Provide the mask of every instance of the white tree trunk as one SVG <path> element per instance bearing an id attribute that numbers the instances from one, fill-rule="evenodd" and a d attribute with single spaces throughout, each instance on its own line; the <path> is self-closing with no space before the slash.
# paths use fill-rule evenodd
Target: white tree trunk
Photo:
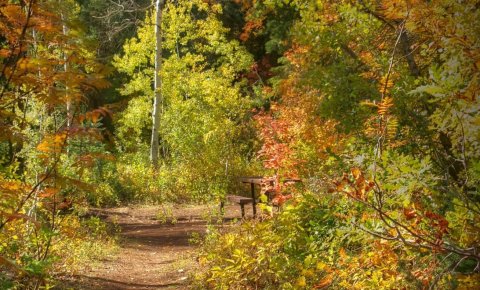
<path id="1" fill-rule="evenodd" d="M 154 102 L 152 116 L 153 120 L 152 133 L 151 145 L 150 152 L 150 159 L 152 164 L 154 168 L 158 168 L 159 150 L 159 135 L 160 123 L 162 98 L 161 85 L 161 80 L 160 73 L 162 65 L 162 32 L 161 28 L 162 16 L 162 10 L 165 0 L 156 0 L 156 6 L 155 35 L 156 39 L 155 56 L 154 88 Z"/>

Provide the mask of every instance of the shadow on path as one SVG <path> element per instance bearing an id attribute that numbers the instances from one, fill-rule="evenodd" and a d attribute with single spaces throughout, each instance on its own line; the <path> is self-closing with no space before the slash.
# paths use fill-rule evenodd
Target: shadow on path
<path id="1" fill-rule="evenodd" d="M 118 281 L 110 279 L 97 277 L 92 277 L 84 275 L 76 275 L 71 277 L 72 281 L 64 281 L 63 285 L 58 289 L 66 289 L 71 288 L 75 289 L 88 290 L 112 289 L 112 290 L 135 289 L 141 290 L 160 289 L 177 289 L 181 288 L 183 284 L 179 283 L 153 284 L 140 284 L 134 282 L 130 283 L 123 281 Z"/>
<path id="2" fill-rule="evenodd" d="M 189 241 L 194 233 L 201 236 L 205 235 L 207 222 L 203 218 L 215 208 L 202 205 L 192 207 L 182 206 L 174 209 L 173 214 L 176 223 L 161 223 L 155 218 L 161 207 L 156 206 L 134 208 L 130 207 L 106 209 L 93 209 L 90 215 L 99 217 L 118 226 L 121 240 L 118 254 L 110 257 L 105 257 L 89 270 L 84 271 L 79 275 L 61 277 L 59 283 L 54 289 L 90 289 L 94 290 L 125 289 L 142 290 L 149 289 L 186 289 L 189 281 L 189 274 L 196 265 L 195 256 L 196 246 L 192 245 Z M 241 216 L 238 206 L 227 206 L 223 220 L 224 224 L 230 224 Z M 251 210 L 247 210 L 247 215 L 252 215 Z"/>

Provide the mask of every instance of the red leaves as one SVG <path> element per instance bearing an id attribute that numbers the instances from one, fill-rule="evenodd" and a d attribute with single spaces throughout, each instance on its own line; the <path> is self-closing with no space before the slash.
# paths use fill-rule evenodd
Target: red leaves
<path id="1" fill-rule="evenodd" d="M 107 117 L 107 116 L 111 118 L 112 114 L 110 110 L 104 107 L 99 108 L 78 116 L 78 121 L 81 125 L 82 124 L 86 121 L 88 121 L 94 124 L 99 122 L 102 118 Z"/>
<path id="2" fill-rule="evenodd" d="M 289 193 L 290 194 L 285 194 L 285 188 L 293 184 L 295 182 L 282 182 L 278 175 L 271 178 L 263 178 L 261 186 L 261 194 L 265 195 L 269 198 L 271 198 L 271 203 L 275 206 L 282 206 L 285 202 L 293 197 L 293 194 Z"/>
<path id="3" fill-rule="evenodd" d="M 358 168 L 351 168 L 351 175 L 344 174 L 340 180 L 333 181 L 335 187 L 330 191 L 336 192 L 340 192 L 344 193 L 353 198 L 364 201 L 367 199 L 367 193 L 373 189 L 375 185 L 374 181 L 367 180 L 364 176 L 363 172 Z"/>
<path id="4" fill-rule="evenodd" d="M 11 222 L 15 220 L 23 220 L 31 222 L 35 225 L 36 228 L 40 228 L 40 223 L 38 222 L 33 218 L 27 215 L 19 213 L 14 213 L 8 214 L 2 213 L 4 214 L 0 214 L 1 215 L 5 216 L 7 218 L 7 222 Z"/>
<path id="5" fill-rule="evenodd" d="M 428 211 L 425 212 L 425 216 L 428 220 L 429 218 L 430 226 L 437 231 L 435 233 L 436 242 L 439 246 L 443 243 L 442 242 L 443 237 L 448 231 L 449 222 L 442 216 L 438 214 Z"/>
<path id="6" fill-rule="evenodd" d="M 284 195 L 280 194 L 277 194 L 272 200 L 272 204 L 276 206 L 280 206 L 284 204 L 287 200 L 291 199 L 294 196 L 291 194 Z"/>
<path id="7" fill-rule="evenodd" d="M 449 223 L 442 214 L 435 213 L 429 210 L 422 210 L 421 206 L 416 204 L 411 207 L 405 207 L 400 210 L 403 215 L 404 219 L 392 212 L 392 209 L 387 210 L 384 205 L 380 202 L 381 196 L 389 193 L 383 191 L 375 192 L 376 199 L 368 199 L 368 193 L 376 187 L 375 182 L 367 180 L 361 170 L 357 168 L 352 168 L 350 174 L 343 174 L 342 178 L 333 182 L 334 186 L 331 188 L 331 192 L 340 192 L 368 206 L 376 212 L 388 226 L 391 229 L 387 232 L 377 233 L 391 239 L 395 239 L 401 241 L 409 240 L 418 245 L 426 246 L 435 251 L 445 251 L 443 239 L 448 232 Z M 363 212 L 361 221 L 366 222 L 365 214 Z M 393 211 L 398 211 L 394 208 Z"/>
<path id="8" fill-rule="evenodd" d="M 246 22 L 246 23 L 243 28 L 243 31 L 240 36 L 240 40 L 244 42 L 248 40 L 250 37 L 252 35 L 261 28 L 263 27 L 263 19 L 256 19 Z"/>
<path id="9" fill-rule="evenodd" d="M 294 159 L 294 153 L 291 143 L 293 139 L 289 133 L 290 125 L 287 121 L 274 118 L 271 114 L 267 114 L 262 112 L 255 117 L 260 127 L 260 133 L 264 142 L 262 148 L 259 152 L 259 155 L 264 158 L 264 167 L 270 169 L 274 169 L 276 173 L 273 178 L 265 180 L 262 185 L 262 193 L 268 196 L 273 197 L 271 201 L 274 206 L 281 206 L 288 200 L 292 198 L 292 194 L 283 195 L 284 187 L 292 184 L 292 182 L 287 184 L 280 181 L 280 171 L 284 176 L 297 177 L 297 167 L 300 161 Z"/>
<path id="10" fill-rule="evenodd" d="M 299 68 L 306 65 L 308 61 L 309 60 L 305 58 L 305 56 L 311 49 L 311 47 L 309 46 L 294 44 L 291 49 L 286 52 L 285 54 L 285 58 L 287 58 L 291 64 Z"/>
<path id="11" fill-rule="evenodd" d="M 292 140 L 291 136 L 289 136 L 289 130 L 290 128 L 289 123 L 284 120 L 275 118 L 270 114 L 263 112 L 258 114 L 255 118 L 260 128 L 260 135 L 263 141 L 262 149 L 259 151 L 259 155 L 264 158 L 264 164 L 265 168 L 274 169 L 278 172 L 280 170 L 287 172 L 285 173 L 296 174 L 296 165 L 299 163 L 293 159 L 293 151 L 290 144 Z"/>
<path id="12" fill-rule="evenodd" d="M 332 275 L 327 275 L 326 277 L 319 282 L 313 286 L 313 289 L 325 289 L 330 285 L 332 284 L 333 280 L 333 279 Z"/>
<path id="13" fill-rule="evenodd" d="M 410 220 L 418 216 L 417 215 L 417 214 L 415 209 L 410 209 L 404 208 L 403 211 L 404 215 L 408 221 L 409 220 Z"/>
<path id="14" fill-rule="evenodd" d="M 44 198 L 48 198 L 53 196 L 60 192 L 61 191 L 57 188 L 44 188 L 38 195 L 39 197 Z"/>
<path id="15" fill-rule="evenodd" d="M 75 165 L 79 165 L 82 169 L 86 168 L 91 167 L 95 164 L 95 162 L 99 160 L 103 160 L 114 161 L 115 157 L 114 156 L 110 154 L 96 153 L 89 153 L 82 155 L 78 156 L 77 161 Z"/>

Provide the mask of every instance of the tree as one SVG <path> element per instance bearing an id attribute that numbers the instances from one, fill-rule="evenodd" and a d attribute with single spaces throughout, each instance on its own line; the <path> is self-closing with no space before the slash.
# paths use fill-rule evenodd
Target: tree
<path id="1" fill-rule="evenodd" d="M 96 40 L 96 49 L 99 59 L 106 63 L 110 61 L 113 56 L 120 50 L 125 40 L 132 37 L 136 32 L 136 26 L 140 24 L 145 17 L 145 13 L 153 6 L 151 0 L 76 0 L 80 7 L 79 19 L 84 23 L 88 23 L 88 27 L 85 28 L 88 30 L 88 38 Z"/>
<path id="2" fill-rule="evenodd" d="M 193 191 L 195 196 L 211 196 L 213 192 L 224 192 L 226 184 L 231 187 L 232 170 L 243 161 L 239 155 L 240 150 L 245 150 L 242 123 L 247 123 L 250 105 L 241 76 L 251 65 L 252 58 L 237 41 L 228 39 L 228 31 L 223 25 L 220 19 L 222 8 L 219 4 L 200 1 L 167 1 L 163 10 L 162 32 L 163 36 L 162 49 L 163 58 L 161 71 L 163 111 L 160 120 L 160 128 L 159 132 L 162 149 L 163 164 L 159 171 L 166 171 L 173 175 L 184 171 L 184 176 L 177 178 L 174 187 L 180 187 L 179 192 L 185 192 L 187 187 Z M 128 76 L 120 90 L 121 94 L 131 97 L 128 107 L 122 112 L 117 130 L 124 151 L 129 153 L 147 151 L 152 138 L 151 97 L 155 93 L 153 80 L 155 79 L 155 14 L 147 16 L 143 26 L 139 27 L 138 36 L 126 41 L 123 56 L 116 55 L 114 64 L 118 70 Z M 227 170 L 228 182 L 221 181 L 219 176 L 225 176 Z M 215 179 L 215 182 L 206 182 L 205 180 Z"/>
<path id="3" fill-rule="evenodd" d="M 66 147 L 71 148 L 73 139 L 93 137 L 98 131 L 85 125 L 98 122 L 103 111 L 89 112 L 89 118 L 79 118 L 79 112 L 86 95 L 108 86 L 103 74 L 103 66 L 99 65 L 90 53 L 79 28 L 73 21 L 75 9 L 69 10 L 68 22 L 62 16 L 58 5 L 65 5 L 65 1 L 25 1 L 0 1 L 1 36 L 0 109 L 1 128 L 0 133 L 0 150 L 2 157 L 0 168 L 0 239 L 2 246 L 0 250 L 0 262 L 2 269 L 0 276 L 1 283 L 12 278 L 27 281 L 21 286 L 37 288 L 44 283 L 53 262 L 52 252 L 64 225 L 58 218 L 59 212 L 72 204 L 66 200 L 72 198 L 68 189 L 75 179 L 67 177 L 68 173 L 66 169 L 75 170 L 74 162 L 78 155 L 66 156 Z M 6 147 L 10 154 L 8 161 L 3 158 Z M 73 2 L 69 2 L 70 7 L 76 8 Z M 67 102 L 72 106 L 66 109 Z"/>
<path id="4" fill-rule="evenodd" d="M 157 169 L 158 167 L 159 149 L 159 134 L 162 105 L 162 98 L 161 85 L 162 85 L 160 73 L 162 68 L 162 31 L 161 27 L 162 23 L 162 12 L 165 0 L 157 0 L 155 8 L 155 38 L 156 42 L 155 51 L 155 61 L 154 84 L 154 101 L 152 113 L 153 123 L 152 128 L 152 132 L 150 154 L 150 159 L 154 168 Z"/>
<path id="5" fill-rule="evenodd" d="M 479 126 L 478 1 L 327 1 L 248 1 L 243 1 L 248 19 L 244 29 L 243 39 L 264 34 L 275 27 L 275 14 L 287 7 L 296 15 L 286 33 L 270 35 L 266 43 L 283 45 L 283 55 L 277 60 L 280 66 L 271 70 L 277 74 L 258 90 L 271 105 L 258 115 L 266 167 L 288 171 L 290 166 L 303 177 L 307 189 L 286 206 L 284 211 L 266 223 L 248 224 L 237 233 L 222 235 L 219 242 L 207 245 L 215 248 L 205 256 L 207 286 L 222 287 L 236 281 L 235 287 L 284 288 L 327 288 L 369 289 L 374 288 L 477 288 L 480 268 L 479 244 L 478 137 Z M 261 252 L 245 250 L 259 244 L 269 244 Z M 317 122 L 319 131 L 301 129 Z M 330 141 L 335 134 L 339 139 Z"/>

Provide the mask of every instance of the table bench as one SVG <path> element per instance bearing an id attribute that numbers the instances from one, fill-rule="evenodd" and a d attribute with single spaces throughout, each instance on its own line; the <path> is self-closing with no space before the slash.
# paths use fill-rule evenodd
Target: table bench
<path id="1" fill-rule="evenodd" d="M 247 204 L 253 203 L 253 199 L 251 198 L 235 195 L 227 195 L 226 198 L 229 202 L 235 203 L 240 205 L 241 209 L 242 217 L 243 219 L 245 216 L 245 210 L 244 206 Z M 222 201 L 221 204 L 221 209 L 223 213 L 224 207 L 224 201 Z"/>
<path id="2" fill-rule="evenodd" d="M 226 200 L 222 200 L 220 205 L 222 213 L 224 208 L 224 201 L 227 200 L 233 203 L 239 204 L 241 208 L 242 212 L 242 218 L 246 217 L 245 216 L 245 207 L 244 209 L 245 204 L 252 204 L 253 216 L 256 217 L 256 210 L 257 198 L 255 192 L 255 185 L 261 186 L 267 184 L 274 185 L 275 179 L 271 177 L 257 176 L 248 176 L 246 177 L 239 177 L 238 180 L 242 183 L 246 184 L 250 184 L 250 190 L 251 198 L 242 196 L 234 195 L 227 195 L 225 199 Z M 301 179 L 295 178 L 287 178 L 281 180 L 285 183 L 290 182 L 296 183 L 298 182 L 302 182 Z"/>
<path id="3" fill-rule="evenodd" d="M 257 200 L 255 192 L 255 185 L 261 186 L 267 184 L 274 185 L 275 181 L 275 179 L 271 177 L 257 176 L 246 176 L 244 177 L 239 177 L 238 180 L 242 183 L 246 184 L 250 184 L 250 187 L 253 210 L 253 216 L 256 217 L 256 206 Z M 301 179 L 295 178 L 286 178 L 282 179 L 283 184 L 284 183 L 291 182 L 295 183 L 300 182 L 302 182 Z"/>

